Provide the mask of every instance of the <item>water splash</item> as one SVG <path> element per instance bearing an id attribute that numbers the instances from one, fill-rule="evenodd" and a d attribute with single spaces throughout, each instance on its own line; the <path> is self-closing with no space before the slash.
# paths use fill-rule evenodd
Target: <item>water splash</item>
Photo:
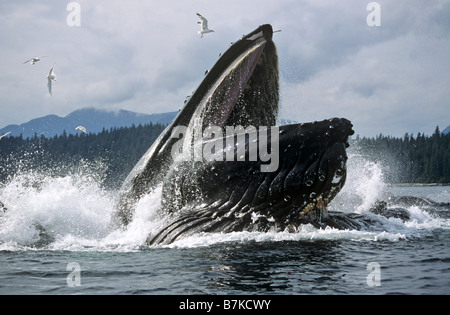
<path id="1" fill-rule="evenodd" d="M 368 211 L 373 204 L 377 201 L 386 198 L 388 184 L 386 184 L 381 166 L 377 163 L 366 159 L 362 156 L 358 154 L 349 154 L 347 165 L 347 178 L 346 183 L 341 191 L 330 204 L 330 209 L 339 211 L 360 213 Z"/>
<path id="2" fill-rule="evenodd" d="M 126 252 L 147 249 L 145 242 L 150 232 L 158 230 L 166 221 L 161 216 L 161 187 L 141 199 L 137 205 L 133 219 L 126 229 L 117 229 L 111 224 L 117 192 L 104 188 L 98 176 L 98 165 L 86 167 L 79 167 L 76 172 L 63 176 L 50 176 L 44 173 L 32 172 L 22 173 L 16 176 L 0 189 L 0 199 L 8 209 L 5 213 L 0 212 L 0 250 L 33 250 L 38 249 L 80 251 L 115 251 Z M 310 225 L 302 226 L 297 233 L 279 232 L 239 232 L 226 234 L 220 233 L 207 234 L 203 233 L 178 240 L 167 247 L 171 248 L 208 246 L 225 242 L 239 242 L 320 241 L 333 240 L 384 241 L 398 242 L 413 237 L 420 237 L 433 229 L 450 227 L 450 220 L 437 217 L 421 207 L 410 207 L 411 220 L 404 222 L 398 219 L 379 218 L 381 227 L 370 231 L 343 231 L 331 228 L 317 229 Z M 360 156 L 349 154 L 347 182 L 345 187 L 330 205 L 331 210 L 361 213 L 365 213 L 376 200 L 384 198 L 389 189 L 384 180 L 382 169 L 378 164 L 366 160 Z"/>
<path id="3" fill-rule="evenodd" d="M 281 232 L 235 232 L 226 234 L 222 233 L 202 233 L 178 240 L 171 244 L 162 246 L 168 248 L 190 248 L 203 247 L 221 243 L 236 242 L 255 242 L 259 243 L 264 242 L 282 242 L 291 241 L 295 242 L 304 241 L 346 241 L 350 240 L 357 241 L 387 241 L 396 242 L 406 239 L 406 235 L 401 233 L 396 232 L 392 233 L 384 231 L 380 232 L 361 231 L 351 230 L 339 230 L 332 228 L 318 229 L 309 224 L 301 227 L 297 233 Z"/>
<path id="4" fill-rule="evenodd" d="M 84 238 L 90 238 L 94 239 L 104 237 L 108 232 L 109 220 L 113 206 L 111 194 L 100 187 L 91 177 L 81 176 L 49 177 L 33 174 L 24 174 L 16 177 L 6 186 L 0 190 L 0 197 L 8 209 L 2 216 L 0 223 L 0 243 L 14 242 L 19 246 L 33 246 L 42 244 L 46 242 L 56 242 L 63 237 Z"/>

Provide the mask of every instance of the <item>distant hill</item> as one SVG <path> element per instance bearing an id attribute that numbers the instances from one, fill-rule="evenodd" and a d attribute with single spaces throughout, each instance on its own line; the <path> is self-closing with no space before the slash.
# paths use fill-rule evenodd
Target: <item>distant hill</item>
<path id="1" fill-rule="evenodd" d="M 64 130 L 68 134 L 74 134 L 81 131 L 76 131 L 75 128 L 80 125 L 84 126 L 89 133 L 98 133 L 104 129 L 109 129 L 113 127 L 129 127 L 135 124 L 136 126 L 140 124 L 144 125 L 151 122 L 154 123 L 169 124 L 179 112 L 172 112 L 157 114 L 144 114 L 124 110 L 114 111 L 109 111 L 90 108 L 84 108 L 73 112 L 65 117 L 61 117 L 54 115 L 50 115 L 43 117 L 34 119 L 20 125 L 10 125 L 0 130 L 0 135 L 5 133 L 11 131 L 11 136 L 15 136 L 22 135 L 24 139 L 33 137 L 35 133 L 39 136 L 43 135 L 48 138 L 63 134 Z"/>
<path id="2" fill-rule="evenodd" d="M 442 132 L 443 134 L 447 134 L 450 133 L 450 124 L 448 127 L 447 125 L 447 129 L 446 127 Z"/>

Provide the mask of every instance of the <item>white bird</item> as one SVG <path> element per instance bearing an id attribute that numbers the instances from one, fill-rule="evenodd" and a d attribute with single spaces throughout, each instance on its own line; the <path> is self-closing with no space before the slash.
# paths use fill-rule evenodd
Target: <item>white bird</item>
<path id="1" fill-rule="evenodd" d="M 207 33 L 215 32 L 214 30 L 210 30 L 208 27 L 208 20 L 201 15 L 202 14 L 196 13 L 196 15 L 202 20 L 196 23 L 201 24 L 201 29 L 198 33 L 202 36 L 200 37 L 203 38 L 203 35 Z"/>
<path id="2" fill-rule="evenodd" d="M 5 137 L 9 135 L 10 133 L 11 135 L 11 131 L 9 132 L 8 132 L 0 136 L 0 140 Z"/>
<path id="3" fill-rule="evenodd" d="M 39 57 L 33 58 L 24 62 L 23 63 L 23 64 L 30 63 L 32 65 L 33 65 L 42 59 L 39 58 L 49 57 L 47 56 L 41 56 Z"/>
<path id="4" fill-rule="evenodd" d="M 76 127 L 75 130 L 77 130 L 81 131 L 86 134 L 87 134 L 87 129 L 83 126 L 79 125 L 81 126 Z"/>
<path id="5" fill-rule="evenodd" d="M 48 82 L 47 84 L 50 95 L 52 95 L 52 81 L 56 81 L 56 75 L 53 70 L 54 69 L 54 65 L 50 70 L 48 75 L 47 76 Z"/>

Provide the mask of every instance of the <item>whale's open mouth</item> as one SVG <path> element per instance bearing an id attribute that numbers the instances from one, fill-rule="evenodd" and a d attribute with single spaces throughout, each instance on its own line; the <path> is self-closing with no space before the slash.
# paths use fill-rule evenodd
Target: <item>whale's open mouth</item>
<path id="1" fill-rule="evenodd" d="M 271 126 L 275 125 L 278 112 L 279 94 L 278 60 L 275 46 L 272 40 L 273 31 L 271 25 L 263 25 L 230 46 L 228 50 L 222 55 L 214 66 L 207 74 L 204 80 L 186 104 L 175 123 L 177 125 L 189 126 L 194 129 L 203 129 L 208 126 L 217 126 L 221 128 L 228 126 Z"/>
<path id="2" fill-rule="evenodd" d="M 349 120 L 337 118 L 318 122 L 275 127 L 279 105 L 279 80 L 277 51 L 272 39 L 273 31 L 271 25 L 263 25 L 230 46 L 206 75 L 204 79 L 173 121 L 155 142 L 130 174 L 123 186 L 118 204 L 117 219 L 125 226 L 132 220 L 135 202 L 162 183 L 161 215 L 166 216 L 169 224 L 149 235 L 148 244 L 169 243 L 181 236 L 199 232 L 265 231 L 272 228 L 280 230 L 311 221 L 320 222 L 322 216 L 326 214 L 326 206 L 345 184 L 347 138 L 354 133 Z M 176 134 L 180 129 L 182 136 Z"/>
<path id="3" fill-rule="evenodd" d="M 180 164 L 168 174 L 167 182 L 164 188 L 164 204 L 167 214 L 177 214 L 174 222 L 149 239 L 150 244 L 172 242 L 181 235 L 203 231 L 210 232 L 216 231 L 229 232 L 240 230 L 250 230 L 264 231 L 274 228 L 281 230 L 313 222 L 318 224 L 327 218 L 327 205 L 345 185 L 348 139 L 353 133 L 351 122 L 341 117 L 319 122 L 288 125 L 279 127 L 279 162 L 276 171 L 266 173 L 260 171 L 261 161 L 221 162 L 214 161 L 198 164 L 187 161 Z M 249 147 L 246 147 L 245 155 L 249 152 Z"/>
<path id="4" fill-rule="evenodd" d="M 165 175 L 173 162 L 171 151 L 177 140 L 171 137 L 173 129 L 182 126 L 188 127 L 188 134 L 194 134 L 193 130 L 202 130 L 209 126 L 217 126 L 221 128 L 228 126 L 271 126 L 275 125 L 278 112 L 279 98 L 279 88 L 278 59 L 275 45 L 272 40 L 273 30 L 271 26 L 266 24 L 261 26 L 232 45 L 222 54 L 217 62 L 207 73 L 200 85 L 187 101 L 176 117 L 150 148 L 131 172 L 122 186 L 118 204 L 118 217 L 122 224 L 129 224 L 133 211 L 129 205 L 134 203 L 144 195 L 148 193 L 159 183 L 164 180 Z"/>
<path id="5" fill-rule="evenodd" d="M 283 195 L 285 199 L 291 199 L 285 210 L 279 211 L 278 215 L 286 217 L 288 223 L 297 224 L 304 222 L 319 221 L 327 214 L 326 209 L 327 205 L 344 186 L 346 178 L 346 164 L 347 160 L 346 149 L 349 145 L 347 138 L 354 134 L 351 122 L 343 118 L 335 118 L 318 122 L 287 126 L 288 139 L 284 139 L 286 146 L 283 152 L 285 156 L 279 158 L 288 165 L 283 177 Z"/>

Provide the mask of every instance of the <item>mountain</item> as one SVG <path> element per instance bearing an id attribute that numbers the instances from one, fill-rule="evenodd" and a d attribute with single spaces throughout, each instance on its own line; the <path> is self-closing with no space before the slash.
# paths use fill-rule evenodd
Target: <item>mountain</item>
<path id="1" fill-rule="evenodd" d="M 135 125 L 152 123 L 169 124 L 179 112 L 172 112 L 157 114 L 144 114 L 124 110 L 114 111 L 109 111 L 90 108 L 84 108 L 73 112 L 65 117 L 61 117 L 54 115 L 50 115 L 43 117 L 34 119 L 20 125 L 10 125 L 0 130 L 0 135 L 5 133 L 11 131 L 11 136 L 17 136 L 21 134 L 24 139 L 33 137 L 35 133 L 39 136 L 43 135 L 48 138 L 52 137 L 56 135 L 61 135 L 65 130 L 67 134 L 74 134 L 78 132 L 75 128 L 81 125 L 85 127 L 88 133 L 100 133 L 104 128 L 108 130 L 113 127 L 129 127 Z"/>
<path id="2" fill-rule="evenodd" d="M 446 127 L 442 132 L 443 134 L 447 134 L 450 133 L 450 124 L 448 127 L 447 125 L 447 129 Z"/>

